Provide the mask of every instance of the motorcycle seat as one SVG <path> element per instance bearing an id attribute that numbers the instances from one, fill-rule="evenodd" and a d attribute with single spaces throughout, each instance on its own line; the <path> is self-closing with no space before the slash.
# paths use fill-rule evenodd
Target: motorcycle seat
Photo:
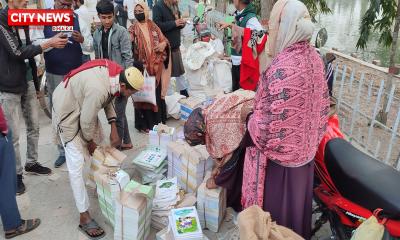
<path id="1" fill-rule="evenodd" d="M 386 217 L 393 219 L 400 219 L 400 173 L 393 168 L 375 159 L 353 147 L 350 143 L 342 139 L 337 138 L 328 142 L 325 149 L 325 164 L 334 184 L 342 196 L 355 203 L 371 211 L 379 208 L 383 209 L 382 214 Z"/>

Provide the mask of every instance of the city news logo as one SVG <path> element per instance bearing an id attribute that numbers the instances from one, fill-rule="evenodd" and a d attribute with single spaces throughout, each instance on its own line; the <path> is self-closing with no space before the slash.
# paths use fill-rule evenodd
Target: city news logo
<path id="1" fill-rule="evenodd" d="M 52 26 L 52 31 L 73 31 L 73 10 L 65 10 L 43 9 L 8 9 L 8 26 Z"/>

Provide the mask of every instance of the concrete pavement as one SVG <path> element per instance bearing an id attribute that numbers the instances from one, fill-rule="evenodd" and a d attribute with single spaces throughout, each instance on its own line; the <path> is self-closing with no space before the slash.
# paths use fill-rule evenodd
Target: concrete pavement
<path id="1" fill-rule="evenodd" d="M 53 174 L 49 176 L 40 176 L 24 175 L 24 182 L 27 188 L 27 192 L 17 198 L 21 214 L 24 219 L 35 218 L 40 218 L 42 222 L 41 226 L 32 232 L 16 238 L 18 240 L 85 240 L 88 238 L 80 233 L 77 228 L 78 227 L 79 215 L 76 208 L 71 189 L 67 170 L 65 164 L 62 168 L 54 169 L 54 162 L 58 155 L 57 149 L 52 140 L 51 121 L 41 112 L 40 122 L 39 162 L 45 166 L 52 168 Z M 108 240 L 113 240 L 113 230 L 105 221 L 101 214 L 94 189 L 88 189 L 91 205 L 90 211 L 92 215 L 105 230 L 108 235 L 103 239 Z M 130 101 L 127 108 L 127 115 L 132 139 L 136 149 L 140 148 L 147 143 L 147 135 L 138 133 L 134 128 L 134 110 Z M 223 224 L 222 230 L 217 235 L 205 230 L 208 239 L 228 239 L 225 234 L 234 227 L 231 221 Z M 126 152 L 129 157 L 123 165 L 123 169 L 132 174 L 133 168 L 131 161 L 137 153 L 134 150 Z M 26 135 L 24 124 L 21 128 L 21 155 L 24 162 L 26 159 Z M 102 111 L 99 115 L 103 125 L 105 136 L 109 135 L 109 128 Z M 328 228 L 324 228 L 315 239 L 326 239 L 330 234 Z M 179 121 L 171 120 L 168 125 L 176 127 L 180 126 Z M 153 230 L 149 239 L 155 239 L 156 230 Z M 0 239 L 4 239 L 4 234 L 0 230 Z"/>

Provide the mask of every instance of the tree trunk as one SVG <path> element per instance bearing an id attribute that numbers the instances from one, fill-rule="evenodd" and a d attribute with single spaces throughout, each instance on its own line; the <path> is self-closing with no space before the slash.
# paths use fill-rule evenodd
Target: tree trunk
<path id="1" fill-rule="evenodd" d="M 274 5 L 277 0 L 260 0 L 261 2 L 261 16 L 262 20 L 266 20 L 268 21 L 270 17 L 270 14 Z"/>
<path id="2" fill-rule="evenodd" d="M 400 0 L 398 0 L 397 5 L 397 10 L 394 28 L 392 38 L 393 36 L 393 40 L 390 51 L 389 66 L 389 71 L 386 82 L 386 88 L 384 98 L 383 108 L 380 112 L 377 120 L 386 125 L 387 124 L 388 116 L 388 112 L 386 112 L 386 109 L 388 105 L 389 101 L 389 97 L 391 90 L 394 85 L 395 62 L 395 58 L 397 50 L 397 46 L 399 34 L 400 24 L 400 8 L 399 6 Z"/>

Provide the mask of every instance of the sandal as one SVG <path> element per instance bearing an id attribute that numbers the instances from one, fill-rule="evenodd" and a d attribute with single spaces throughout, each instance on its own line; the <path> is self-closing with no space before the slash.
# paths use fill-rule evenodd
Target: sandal
<path id="1" fill-rule="evenodd" d="M 89 239 L 93 240 L 97 240 L 102 238 L 105 236 L 105 232 L 104 231 L 93 218 L 89 223 L 82 225 L 80 225 L 78 226 L 80 231 L 86 235 Z M 88 232 L 91 230 L 102 230 L 103 232 L 99 235 L 92 235 Z"/>
<path id="2" fill-rule="evenodd" d="M 23 234 L 30 232 L 35 229 L 39 226 L 41 222 L 40 219 L 32 219 L 28 220 L 21 220 L 21 222 L 22 222 L 20 226 L 12 232 L 5 233 L 5 237 L 6 239 L 10 239 Z"/>

